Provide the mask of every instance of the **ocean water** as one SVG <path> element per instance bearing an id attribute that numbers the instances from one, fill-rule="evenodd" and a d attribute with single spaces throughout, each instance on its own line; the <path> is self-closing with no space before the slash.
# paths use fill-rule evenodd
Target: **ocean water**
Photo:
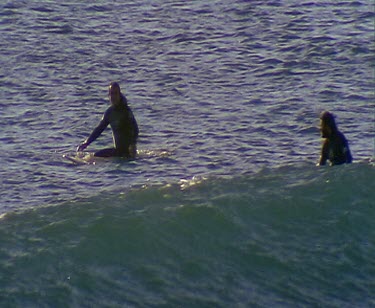
<path id="1" fill-rule="evenodd" d="M 116 2 L 110 1 L 35 1 L 11 0 L 0 3 L 0 143 L 2 150 L 0 169 L 0 307 L 375 307 L 375 246 L 374 91 L 374 5 L 372 1 L 207 1 L 149 0 Z M 120 83 L 140 126 L 139 158 L 131 162 L 120 159 L 100 160 L 94 164 L 74 165 L 64 159 L 63 154 L 73 154 L 76 146 L 90 134 L 108 105 L 107 86 L 112 80 Z M 329 110 L 335 114 L 339 128 L 348 139 L 354 159 L 354 164 L 334 167 L 315 167 L 320 151 L 319 112 Z M 112 140 L 109 128 L 88 150 L 110 146 Z"/>

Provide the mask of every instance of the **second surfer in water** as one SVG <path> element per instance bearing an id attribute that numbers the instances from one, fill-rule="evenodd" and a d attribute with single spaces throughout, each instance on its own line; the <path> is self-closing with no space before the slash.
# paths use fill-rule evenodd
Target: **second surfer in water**
<path id="1" fill-rule="evenodd" d="M 135 158 L 137 151 L 136 145 L 139 132 L 138 126 L 133 113 L 127 103 L 126 97 L 122 94 L 118 83 L 112 82 L 109 87 L 109 97 L 111 105 L 105 112 L 99 124 L 82 144 L 78 146 L 77 151 L 82 151 L 89 145 L 98 138 L 108 125 L 111 126 L 113 137 L 114 147 L 100 150 L 95 152 L 94 156 L 103 157 L 113 157 L 113 156 L 129 158 Z"/>
<path id="2" fill-rule="evenodd" d="M 322 137 L 325 138 L 324 142 L 322 147 L 320 159 L 317 165 L 325 165 L 326 161 L 329 160 L 331 165 L 337 165 L 352 162 L 352 158 L 348 143 L 344 135 L 337 128 L 333 114 L 325 110 L 320 116 L 321 122 L 321 129 Z"/>

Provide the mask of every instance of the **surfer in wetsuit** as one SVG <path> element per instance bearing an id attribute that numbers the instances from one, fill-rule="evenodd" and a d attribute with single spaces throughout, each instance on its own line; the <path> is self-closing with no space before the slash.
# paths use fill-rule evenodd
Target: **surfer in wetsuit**
<path id="1" fill-rule="evenodd" d="M 136 145 L 139 131 L 137 123 L 131 110 L 127 103 L 127 99 L 121 92 L 119 84 L 114 82 L 109 85 L 109 96 L 111 105 L 105 112 L 99 124 L 82 144 L 78 146 L 77 151 L 82 151 L 89 145 L 98 138 L 108 125 L 111 126 L 113 138 L 114 146 L 113 148 L 107 148 L 95 152 L 94 156 L 103 157 L 111 157 L 113 156 L 131 158 L 135 158 L 137 152 Z"/>
<path id="2" fill-rule="evenodd" d="M 322 147 L 320 159 L 317 165 L 325 165 L 327 158 L 330 162 L 330 165 L 337 165 L 345 163 L 352 163 L 352 158 L 348 143 L 345 137 L 337 128 L 333 114 L 325 110 L 320 116 L 321 122 L 321 128 L 322 138 L 325 138 L 324 142 Z"/>

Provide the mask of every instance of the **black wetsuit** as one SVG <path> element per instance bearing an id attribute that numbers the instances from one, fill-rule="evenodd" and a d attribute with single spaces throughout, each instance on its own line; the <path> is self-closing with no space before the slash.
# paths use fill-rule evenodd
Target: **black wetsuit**
<path id="1" fill-rule="evenodd" d="M 320 158 L 319 165 L 324 165 L 328 159 L 332 165 L 337 165 L 347 163 L 352 163 L 352 158 L 348 143 L 344 135 L 341 132 L 337 131 L 324 141 L 322 149 Z"/>
<path id="2" fill-rule="evenodd" d="M 131 157 L 132 153 L 128 150 L 131 146 L 135 149 L 139 131 L 138 126 L 133 113 L 127 103 L 126 99 L 122 94 L 121 99 L 122 101 L 120 106 L 111 105 L 105 112 L 102 119 L 97 127 L 93 131 L 86 141 L 89 144 L 98 138 L 108 125 L 111 126 L 114 144 L 114 148 L 103 149 L 95 153 L 95 156 L 108 157 L 112 156 Z"/>

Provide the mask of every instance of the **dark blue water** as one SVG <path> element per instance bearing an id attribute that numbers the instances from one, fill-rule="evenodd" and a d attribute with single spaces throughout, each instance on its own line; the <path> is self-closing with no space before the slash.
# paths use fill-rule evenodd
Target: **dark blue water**
<path id="1" fill-rule="evenodd" d="M 13 1 L 0 4 L 0 142 L 2 150 L 0 169 L 1 198 L 0 207 L 0 305 L 6 307 L 124 307 L 166 306 L 171 307 L 292 307 L 370 307 L 375 305 L 374 220 L 374 122 L 374 4 L 370 1 L 174 1 L 82 2 Z M 90 134 L 108 105 L 107 86 L 112 80 L 120 83 L 140 126 L 139 159 L 129 162 L 118 159 L 77 166 L 63 159 L 62 154 L 73 154 L 76 146 Z M 314 167 L 320 152 L 319 114 L 323 109 L 335 113 L 339 128 L 348 139 L 354 159 L 353 165 L 321 168 Z M 108 147 L 112 141 L 109 129 L 88 150 Z"/>

